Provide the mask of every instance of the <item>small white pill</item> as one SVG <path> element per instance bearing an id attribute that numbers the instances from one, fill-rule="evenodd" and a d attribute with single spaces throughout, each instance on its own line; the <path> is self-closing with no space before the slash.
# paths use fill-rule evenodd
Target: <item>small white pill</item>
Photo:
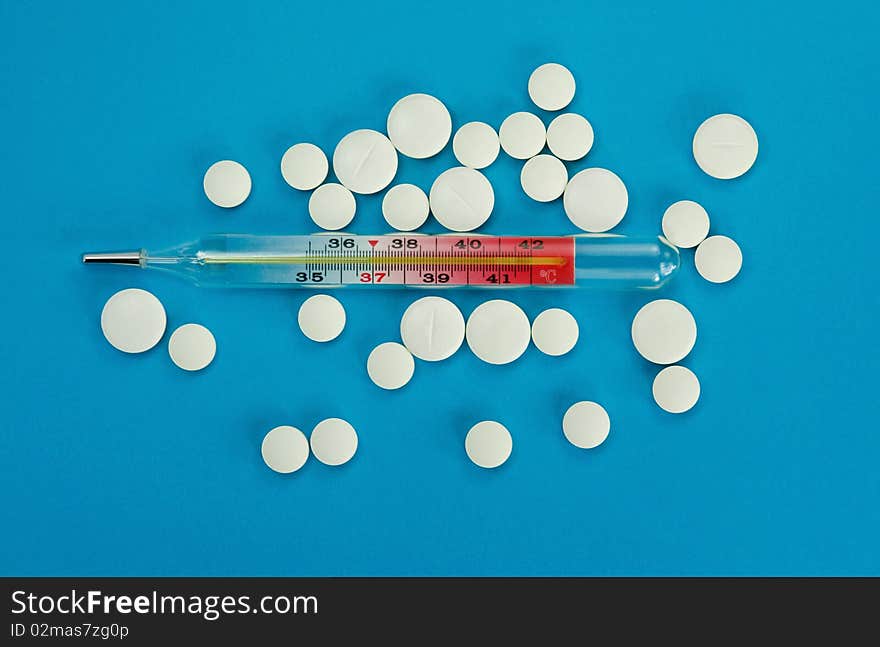
<path id="1" fill-rule="evenodd" d="M 214 359 L 216 352 L 216 341 L 210 330 L 200 324 L 188 323 L 177 328 L 169 338 L 168 351 L 173 363 L 181 369 L 189 371 L 198 371 L 209 365 Z"/>
<path id="2" fill-rule="evenodd" d="M 324 152 L 314 144 L 308 143 L 299 143 L 290 147 L 284 154 L 281 161 L 281 173 L 287 184 L 298 190 L 311 190 L 316 188 L 326 179 L 329 168 L 329 162 Z"/>
<path id="3" fill-rule="evenodd" d="M 526 161 L 521 171 L 521 184 L 526 194 L 534 200 L 541 202 L 550 202 L 560 197 L 564 192 L 568 179 L 567 170 L 563 162 L 551 155 L 539 154 Z"/>
<path id="4" fill-rule="evenodd" d="M 538 154 L 543 149 L 546 142 L 546 129 L 540 118 L 532 113 L 526 112 L 517 112 L 507 117 L 503 122 L 499 131 L 499 139 L 501 148 L 509 155 L 517 159 L 528 159 Z"/>
<path id="5" fill-rule="evenodd" d="M 701 243 L 708 235 L 710 224 L 708 213 L 700 204 L 689 200 L 681 200 L 668 207 L 662 218 L 662 229 L 665 237 L 674 245 L 681 248 L 692 248 Z"/>
<path id="6" fill-rule="evenodd" d="M 401 231 L 413 231 L 424 224 L 429 214 L 429 199 L 422 189 L 412 184 L 398 184 L 389 189 L 382 200 L 382 210 L 383 216 L 388 224 L 395 229 Z"/>
<path id="7" fill-rule="evenodd" d="M 318 423 L 313 430 L 309 439 L 312 454 L 321 462 L 327 465 L 336 466 L 341 465 L 349 461 L 355 455 L 358 445 L 358 436 L 352 425 L 346 421 L 338 418 L 329 418 Z"/>
<path id="8" fill-rule="evenodd" d="M 391 183 L 397 171 L 398 165 L 397 152 L 390 140 L 377 130 L 361 129 L 348 134 L 338 144 L 333 155 L 333 166 L 336 176 L 344 186 L 355 193 L 364 194 L 372 194 L 382 190 Z"/>
<path id="9" fill-rule="evenodd" d="M 466 328 L 466 338 L 469 347 L 478 358 L 488 363 L 498 365 L 512 362 L 521 356 L 527 348 L 531 337 L 531 327 L 527 316 L 520 307 L 509 301 L 497 299 L 484 302 L 473 311 L 467 321 Z"/>
<path id="10" fill-rule="evenodd" d="M 412 158 L 423 159 L 437 154 L 445 147 L 449 140 L 452 130 L 452 123 L 449 111 L 441 101 L 430 95 L 417 93 L 409 95 L 401 99 L 392 107 L 387 120 L 387 130 L 390 140 L 400 153 Z"/>
<path id="11" fill-rule="evenodd" d="M 430 210 L 441 225 L 453 231 L 470 231 L 484 224 L 489 217 L 494 206 L 494 191 L 488 179 L 479 171 L 465 167 L 454 167 L 442 173 L 434 182 L 430 190 Z"/>
<path id="12" fill-rule="evenodd" d="M 204 192 L 210 201 L 219 207 L 230 208 L 235 207 L 243 203 L 249 195 L 252 187 L 251 177 L 243 165 L 237 162 L 229 160 L 223 160 L 215 163 L 209 167 L 205 174 L 203 181 Z"/>
<path id="13" fill-rule="evenodd" d="M 512 438 L 508 430 L 498 422 L 492 421 L 481 421 L 472 427 L 468 432 L 465 439 L 465 448 L 468 458 L 477 466 L 489 469 L 502 465 L 509 457 L 512 451 Z"/>
<path id="14" fill-rule="evenodd" d="M 722 283 L 732 280 L 741 270 L 743 259 L 741 249 L 735 241 L 725 236 L 716 235 L 705 239 L 697 248 L 695 255 L 695 263 L 698 273 L 705 279 L 713 283 Z"/>
<path id="15" fill-rule="evenodd" d="M 634 317 L 631 330 L 632 340 L 637 351 L 647 360 L 657 364 L 673 364 L 684 358 L 693 348 L 697 335 L 697 327 L 693 316 L 688 309 L 679 302 L 667 299 L 658 299 L 650 302 L 642 307 Z"/>
<path id="16" fill-rule="evenodd" d="M 564 355 L 573 349 L 579 337 L 579 328 L 576 320 L 568 311 L 558 308 L 551 308 L 540 313 L 535 319 L 532 325 L 532 339 L 538 349 L 547 355 L 556 356 Z"/>
<path id="17" fill-rule="evenodd" d="M 488 124 L 481 122 L 469 122 L 459 128 L 453 139 L 453 151 L 457 160 L 464 166 L 476 169 L 480 169 L 490 166 L 496 159 L 500 150 L 500 144 L 497 132 Z"/>
<path id="18" fill-rule="evenodd" d="M 604 408 L 597 403 L 590 401 L 583 401 L 573 404 L 564 415 L 562 425 L 564 435 L 570 443 L 580 448 L 589 449 L 599 446 L 607 439 L 610 431 L 610 417 Z"/>
<path id="19" fill-rule="evenodd" d="M 111 296 L 105 304 L 101 314 L 101 328 L 106 339 L 114 348 L 127 353 L 137 353 L 144 352 L 154 347 L 163 336 L 166 325 L 166 314 L 162 303 L 151 293 L 141 289 L 132 288 L 120 291 Z"/>
<path id="20" fill-rule="evenodd" d="M 399 389 L 409 382 L 414 373 L 415 363 L 412 355 L 406 347 L 396 342 L 386 342 L 374 348 L 369 355 L 367 362 L 367 371 L 370 378 L 377 386 L 389 390 Z"/>
<path id="21" fill-rule="evenodd" d="M 345 186 L 335 183 L 327 183 L 317 188 L 311 195 L 308 205 L 309 214 L 313 221 L 321 228 L 327 230 L 338 230 L 350 224 L 354 217 L 356 210 L 356 202 L 354 196 Z"/>
<path id="22" fill-rule="evenodd" d="M 611 171 L 601 168 L 589 168 L 579 172 L 569 181 L 564 193 L 563 204 L 566 215 L 573 224 L 585 231 L 593 233 L 606 232 L 621 222 L 626 212 L 628 205 L 628 195 L 626 187 L 621 179 Z"/>
<path id="23" fill-rule="evenodd" d="M 346 319 L 345 309 L 337 299 L 329 295 L 319 294 L 310 297 L 304 301 L 298 312 L 298 324 L 305 337 L 317 342 L 329 342 L 339 336 L 345 327 Z"/>
<path id="24" fill-rule="evenodd" d="M 741 117 L 731 114 L 720 114 L 709 118 L 698 127 L 693 140 L 693 154 L 696 162 L 706 174 L 719 179 L 731 179 L 744 175 L 753 165 L 758 155 L 758 141 L 756 133 L 750 124 Z"/>
<path id="25" fill-rule="evenodd" d="M 528 83 L 528 92 L 533 102 L 539 107 L 545 110 L 552 111 L 560 110 L 567 106 L 573 99 L 576 87 L 575 80 L 571 72 L 565 67 L 556 63 L 547 63 L 536 68 L 530 76 Z"/>
<path id="26" fill-rule="evenodd" d="M 460 347 L 465 337 L 465 323 L 462 313 L 454 303 L 441 297 L 429 296 L 418 299 L 407 308 L 401 319 L 400 332 L 403 343 L 414 356 L 425 361 L 438 361 L 451 357 Z"/>
<path id="27" fill-rule="evenodd" d="M 678 414 L 690 410 L 698 401 L 700 394 L 700 384 L 696 375 L 688 368 L 676 365 L 667 367 L 661 370 L 655 378 L 652 388 L 654 398 L 659 407 L 670 413 Z"/>
<path id="28" fill-rule="evenodd" d="M 586 156 L 591 149 L 594 142 L 594 131 L 588 120 L 579 114 L 567 113 L 558 116 L 552 120 L 547 129 L 547 143 L 549 148 L 554 155 L 562 160 L 571 161 L 579 160 Z"/>
<path id="29" fill-rule="evenodd" d="M 261 453 L 264 461 L 269 468 L 277 472 L 287 474 L 299 470 L 307 461 L 309 454 L 309 443 L 302 431 L 292 426 L 279 426 L 269 431 L 263 439 L 261 447 Z"/>

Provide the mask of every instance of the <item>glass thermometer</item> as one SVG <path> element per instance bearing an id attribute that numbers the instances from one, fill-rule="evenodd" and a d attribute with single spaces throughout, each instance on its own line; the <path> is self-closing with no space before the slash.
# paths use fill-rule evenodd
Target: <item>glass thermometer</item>
<path id="1" fill-rule="evenodd" d="M 165 250 L 84 254 L 83 263 L 120 264 L 164 270 L 187 277 L 199 285 L 227 287 L 337 287 L 341 286 L 376 287 L 578 287 L 655 288 L 664 284 L 679 267 L 679 250 L 662 237 L 628 237 L 608 234 L 564 236 L 421 235 L 401 234 L 372 236 L 328 233 L 309 235 L 274 235 L 218 234 Z"/>

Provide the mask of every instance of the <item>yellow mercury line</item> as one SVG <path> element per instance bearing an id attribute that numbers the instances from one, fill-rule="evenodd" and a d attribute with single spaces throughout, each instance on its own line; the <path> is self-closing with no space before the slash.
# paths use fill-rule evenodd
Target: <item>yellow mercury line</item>
<path id="1" fill-rule="evenodd" d="M 437 255 L 412 257 L 383 255 L 369 256 L 352 256 L 324 257 L 312 255 L 302 256 L 211 256 L 205 255 L 200 257 L 201 261 L 207 264 L 279 264 L 302 265 L 337 264 L 367 264 L 410 265 L 424 264 L 431 265 L 474 266 L 492 265 L 563 266 L 568 262 L 565 257 L 555 256 L 530 257 L 524 256 L 441 256 Z"/>

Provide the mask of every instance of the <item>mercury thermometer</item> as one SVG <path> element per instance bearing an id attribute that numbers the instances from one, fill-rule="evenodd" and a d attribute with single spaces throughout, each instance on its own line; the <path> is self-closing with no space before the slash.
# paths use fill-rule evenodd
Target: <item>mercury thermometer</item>
<path id="1" fill-rule="evenodd" d="M 667 282 L 680 265 L 678 249 L 662 237 L 629 237 L 614 235 L 542 236 L 442 235 L 383 235 L 375 236 L 342 234 L 276 235 L 217 234 L 165 250 L 83 254 L 83 263 L 119 264 L 164 270 L 187 277 L 199 285 L 226 287 L 338 287 L 342 286 L 383 287 L 459 287 L 482 288 L 527 287 L 576 287 L 657 288 Z"/>

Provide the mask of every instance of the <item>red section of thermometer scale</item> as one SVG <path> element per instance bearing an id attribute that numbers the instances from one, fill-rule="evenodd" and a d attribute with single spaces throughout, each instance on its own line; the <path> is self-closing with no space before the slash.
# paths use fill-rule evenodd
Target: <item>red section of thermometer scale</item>
<path id="1" fill-rule="evenodd" d="M 569 237 L 445 236 L 343 236 L 325 241 L 323 253 L 331 268 L 339 267 L 341 284 L 422 285 L 476 285 L 485 286 L 574 285 L 574 239 Z"/>

